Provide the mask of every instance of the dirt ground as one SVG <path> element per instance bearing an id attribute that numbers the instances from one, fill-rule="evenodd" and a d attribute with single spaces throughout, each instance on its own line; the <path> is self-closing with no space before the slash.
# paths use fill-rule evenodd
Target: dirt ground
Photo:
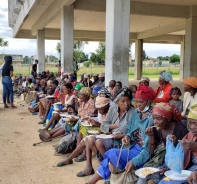
<path id="1" fill-rule="evenodd" d="M 75 175 L 85 167 L 85 162 L 79 163 L 75 163 L 71 165 L 60 168 L 56 167 L 56 164 L 64 159 L 67 156 L 54 156 L 54 150 L 53 146 L 58 140 L 51 142 L 46 143 L 35 146 L 32 144 L 40 141 L 38 135 L 38 129 L 43 127 L 42 125 L 38 125 L 39 119 L 38 115 L 34 116 L 29 113 L 27 109 L 27 105 L 23 105 L 19 99 L 15 98 L 15 104 L 19 107 L 16 109 L 4 109 L 2 104 L 1 95 L 0 98 L 0 164 L 0 184 L 57 184 L 65 184 L 70 183 L 77 184 L 86 183 L 90 177 L 79 178 Z M 177 86 L 183 89 L 183 81 L 174 81 L 172 86 Z M 93 165 L 95 169 L 99 166 L 98 161 L 93 157 Z M 158 85 L 157 81 L 153 81 L 150 85 L 154 88 Z M 132 81 L 133 84 L 136 84 L 140 81 Z M 100 180 L 99 184 L 104 182 Z"/>
<path id="2" fill-rule="evenodd" d="M 90 177 L 79 178 L 75 175 L 85 167 L 85 162 L 78 163 L 60 168 L 56 167 L 56 164 L 64 159 L 67 155 L 61 156 L 54 156 L 54 150 L 53 145 L 58 141 L 49 142 L 35 146 L 32 144 L 40 141 L 38 135 L 38 129 L 43 127 L 42 125 L 38 125 L 39 119 L 38 115 L 36 116 L 31 115 L 27 110 L 27 105 L 24 106 L 20 105 L 21 103 L 20 99 L 15 98 L 15 103 L 18 108 L 13 110 L 11 109 L 4 109 L 2 103 L 0 105 L 0 168 L 0 184 L 35 184 L 63 184 L 68 183 L 79 184 L 86 183 Z M 99 165 L 99 164 L 95 157 L 93 163 L 95 170 Z M 104 183 L 102 180 L 98 183 Z"/>

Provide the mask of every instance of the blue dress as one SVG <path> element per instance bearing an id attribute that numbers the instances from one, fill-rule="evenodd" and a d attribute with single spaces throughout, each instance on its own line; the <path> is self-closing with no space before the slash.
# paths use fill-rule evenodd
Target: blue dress
<path id="1" fill-rule="evenodd" d="M 100 176 L 106 180 L 108 179 L 111 174 L 110 170 L 109 169 L 109 162 L 110 162 L 115 166 L 117 165 L 117 161 L 119 156 L 120 150 L 121 149 L 111 149 L 107 151 L 104 156 L 104 160 L 101 163 L 98 169 L 98 172 Z M 123 149 L 121 153 L 120 160 L 118 164 L 118 168 L 122 170 L 124 170 L 125 167 L 127 163 L 127 157 L 129 161 L 130 160 L 137 156 L 140 152 L 141 151 L 141 147 L 136 144 L 134 147 L 130 148 L 129 152 L 128 154 L 128 149 Z"/>

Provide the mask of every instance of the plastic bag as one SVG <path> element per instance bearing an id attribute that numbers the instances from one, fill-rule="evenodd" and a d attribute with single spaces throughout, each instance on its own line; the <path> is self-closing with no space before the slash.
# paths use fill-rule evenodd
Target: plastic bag
<path id="1" fill-rule="evenodd" d="M 173 141 L 172 143 L 172 141 L 169 134 L 168 136 L 167 136 L 166 145 L 166 149 L 165 162 L 169 169 L 170 169 L 178 173 L 181 173 L 182 169 L 183 171 L 184 163 L 184 150 L 181 144 L 179 142 L 175 148 Z"/>

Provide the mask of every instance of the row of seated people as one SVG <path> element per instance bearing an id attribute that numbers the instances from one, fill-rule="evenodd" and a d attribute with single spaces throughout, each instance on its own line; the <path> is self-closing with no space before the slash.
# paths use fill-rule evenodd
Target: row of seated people
<path id="1" fill-rule="evenodd" d="M 171 78 L 170 74 L 166 72 L 162 72 L 159 79 L 160 86 L 154 91 L 149 85 L 149 79 L 143 77 L 137 88 L 133 85 L 128 88 L 126 87 L 116 90 L 113 94 L 109 89 L 111 83 L 107 89 L 100 86 L 96 86 L 92 89 L 88 87 L 82 87 L 81 83 L 77 83 L 74 87 L 71 82 L 63 84 L 57 95 L 52 98 L 39 98 L 39 112 L 44 118 L 45 128 L 39 130 L 41 140 L 48 141 L 49 139 L 63 135 L 67 136 L 74 132 L 78 135 L 76 138 L 77 142 L 76 149 L 63 161 L 57 164 L 59 168 L 73 163 L 72 159 L 76 157 L 76 161 L 82 161 L 86 160 L 86 165 L 85 169 L 79 172 L 76 176 L 81 177 L 94 174 L 88 183 L 95 183 L 102 178 L 108 181 L 111 173 L 109 167 L 109 163 L 116 166 L 122 143 L 129 148 L 129 162 L 127 162 L 127 157 L 128 149 L 123 149 L 119 160 L 118 168 L 126 171 L 126 173 L 152 163 L 154 163 L 154 167 L 161 168 L 161 175 L 167 170 L 164 160 L 165 154 L 166 139 L 167 135 L 171 135 L 175 145 L 181 140 L 181 144 L 188 153 L 185 156 L 185 169 L 189 169 L 195 171 L 196 167 L 190 167 L 195 164 L 195 159 L 197 147 L 195 136 L 197 136 L 197 127 L 196 129 L 197 119 L 195 109 L 196 104 L 195 100 L 197 89 L 197 78 L 188 78 L 184 80 L 184 89 L 185 91 L 183 103 L 179 98 L 181 92 L 179 88 L 172 88 L 170 83 Z M 96 154 L 98 159 L 102 163 L 95 174 L 92 164 L 92 151 Z M 90 135 L 91 130 L 98 132 L 102 132 L 110 135 L 110 138 L 99 137 L 96 135 Z M 153 183 L 161 183 L 172 182 L 163 180 L 160 174 L 157 179 L 153 179 Z M 161 158 L 160 163 L 155 164 L 153 159 L 155 155 L 160 155 Z M 188 179 L 188 182 L 195 181 L 196 175 L 194 171 Z M 53 89 L 59 89 L 58 85 L 53 83 Z M 187 121 L 188 130 L 183 122 L 182 124 L 183 119 Z M 145 180 L 139 179 L 137 183 L 145 183 Z M 63 147 L 59 152 L 64 153 Z M 85 122 L 93 126 L 86 126 Z M 48 111 L 44 106 L 49 106 Z M 165 86 L 171 86 L 167 88 L 167 91 Z"/>

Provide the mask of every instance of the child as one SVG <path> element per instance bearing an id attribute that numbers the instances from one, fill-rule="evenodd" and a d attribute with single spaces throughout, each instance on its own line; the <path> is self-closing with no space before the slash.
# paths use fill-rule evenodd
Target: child
<path id="1" fill-rule="evenodd" d="M 132 96 L 131 103 L 133 106 L 134 107 L 136 108 L 135 97 L 136 92 L 137 90 L 137 86 L 135 85 L 131 85 L 130 84 L 129 89 L 131 92 Z"/>
<path id="2" fill-rule="evenodd" d="M 183 101 L 178 98 L 182 95 L 182 94 L 179 88 L 175 87 L 176 88 L 172 88 L 170 92 L 171 98 L 171 100 L 169 102 L 170 104 L 175 106 L 180 112 L 181 114 L 183 110 Z"/>

